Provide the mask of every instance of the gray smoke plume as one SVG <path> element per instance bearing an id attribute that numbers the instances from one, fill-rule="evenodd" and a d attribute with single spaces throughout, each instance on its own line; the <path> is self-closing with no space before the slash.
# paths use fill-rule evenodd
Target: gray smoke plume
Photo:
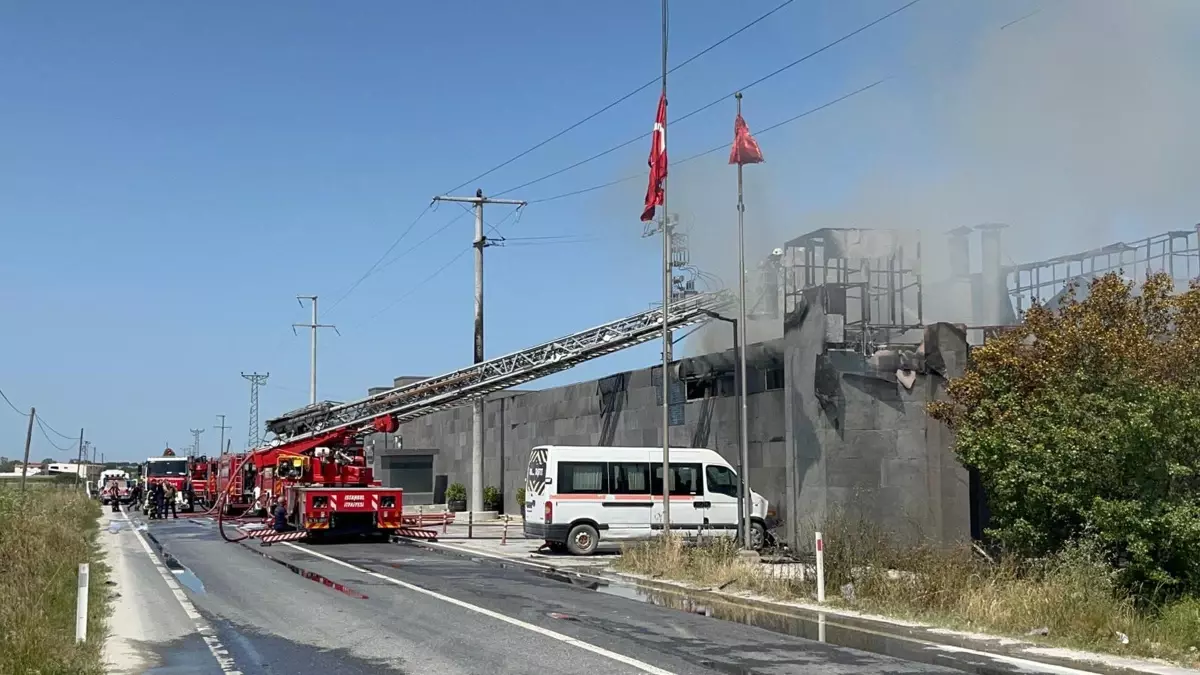
<path id="1" fill-rule="evenodd" d="M 760 139 L 768 163 L 747 168 L 747 264 L 752 269 L 773 248 L 799 235 L 824 226 L 921 229 L 924 245 L 925 321 L 957 320 L 960 306 L 930 290 L 929 283 L 948 276 L 945 233 L 956 226 L 1007 222 L 1004 264 L 1032 261 L 1190 226 L 1200 219 L 1200 63 L 1194 39 L 1200 27 L 1200 2 L 1189 0 L 1054 0 L 1043 3 L 995 3 L 973 28 L 963 28 L 962 8 L 984 3 L 940 4 L 906 26 L 911 44 L 902 53 L 881 55 L 878 63 L 857 66 L 862 83 L 893 73 L 897 79 L 855 99 Z M 716 157 L 672 169 L 671 202 L 690 229 L 693 261 L 736 287 L 734 169 Z M 688 352 L 707 352 L 731 346 L 729 326 L 709 325 L 690 342 Z M 789 115 L 778 110 L 747 111 L 751 129 Z M 750 324 L 752 341 L 781 335 L 780 323 Z M 855 176 L 851 190 L 845 190 L 845 175 Z M 1033 14 L 1001 30 L 1001 24 Z M 978 260 L 978 237 L 971 253 Z"/>

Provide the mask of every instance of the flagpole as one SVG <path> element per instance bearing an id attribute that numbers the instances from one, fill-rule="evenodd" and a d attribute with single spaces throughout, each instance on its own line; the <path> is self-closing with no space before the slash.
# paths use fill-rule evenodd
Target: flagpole
<path id="1" fill-rule="evenodd" d="M 666 178 L 662 183 L 662 244 L 663 250 L 662 309 L 663 313 L 662 330 L 662 356 L 663 362 L 661 382 L 663 398 L 662 405 L 663 478 L 662 482 L 663 500 L 663 535 L 670 535 L 670 441 L 669 437 L 671 388 L 670 367 L 672 359 L 672 339 L 668 321 L 670 306 L 672 285 L 671 228 L 667 205 Z M 668 0 L 661 1 L 661 95 L 665 101 L 667 88 L 668 20 Z M 664 119 L 662 135 L 662 145 L 666 146 L 666 120 Z"/>
<path id="2" fill-rule="evenodd" d="M 743 164 L 740 160 L 737 165 L 738 213 L 738 233 L 739 297 L 740 313 L 737 327 L 739 342 L 737 358 L 739 363 L 740 447 L 740 456 L 741 472 L 739 483 L 739 497 L 743 506 L 741 510 L 743 515 L 742 529 L 743 545 L 747 550 L 751 548 L 750 530 L 752 505 L 750 497 L 751 491 L 748 478 L 749 468 L 748 450 L 747 367 L 746 351 L 747 345 L 747 302 L 745 276 L 744 226 Z M 742 92 L 737 92 L 735 96 L 737 103 L 737 116 L 741 116 Z"/>

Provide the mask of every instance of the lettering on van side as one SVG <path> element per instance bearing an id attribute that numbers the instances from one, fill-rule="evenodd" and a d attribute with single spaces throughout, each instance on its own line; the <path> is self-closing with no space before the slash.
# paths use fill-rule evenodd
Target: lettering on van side
<path id="1" fill-rule="evenodd" d="M 540 495 L 543 493 L 546 483 L 546 476 L 548 461 L 548 450 L 544 448 L 539 448 L 531 451 L 528 467 L 527 481 L 531 490 L 535 493 Z"/>

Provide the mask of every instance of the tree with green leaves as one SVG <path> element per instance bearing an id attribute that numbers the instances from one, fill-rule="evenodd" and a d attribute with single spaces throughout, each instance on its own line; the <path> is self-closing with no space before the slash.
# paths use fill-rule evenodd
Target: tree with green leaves
<path id="1" fill-rule="evenodd" d="M 1200 284 L 1177 294 L 1172 278 L 1164 274 L 1150 275 L 1139 288 L 1115 273 L 1092 280 L 1083 299 L 1073 286 L 1054 310 L 1036 302 L 1019 326 L 973 350 L 967 373 L 949 383 L 947 400 L 930 404 L 930 414 L 956 431 L 955 450 L 963 463 L 979 471 L 993 520 L 988 535 L 1007 552 L 1025 557 L 1055 553 L 1071 542 L 1085 537 L 1099 545 L 1119 572 L 1121 583 L 1146 598 L 1200 592 Z"/>

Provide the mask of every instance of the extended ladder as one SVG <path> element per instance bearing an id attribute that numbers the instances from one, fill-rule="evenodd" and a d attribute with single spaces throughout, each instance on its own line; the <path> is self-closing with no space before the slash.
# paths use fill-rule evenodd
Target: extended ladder
<path id="1" fill-rule="evenodd" d="M 462 404 L 496 391 L 508 388 L 570 368 L 583 362 L 649 341 L 661 335 L 662 311 L 659 307 L 518 352 L 490 360 L 446 374 L 382 392 L 358 401 L 342 404 L 323 402 L 293 411 L 267 422 L 267 429 L 286 442 L 298 441 L 311 436 L 341 429 L 368 432 L 376 418 L 389 415 L 399 423 Z M 688 296 L 671 303 L 667 324 L 673 329 L 711 319 L 709 312 L 719 311 L 736 301 L 735 297 L 726 291 Z"/>

